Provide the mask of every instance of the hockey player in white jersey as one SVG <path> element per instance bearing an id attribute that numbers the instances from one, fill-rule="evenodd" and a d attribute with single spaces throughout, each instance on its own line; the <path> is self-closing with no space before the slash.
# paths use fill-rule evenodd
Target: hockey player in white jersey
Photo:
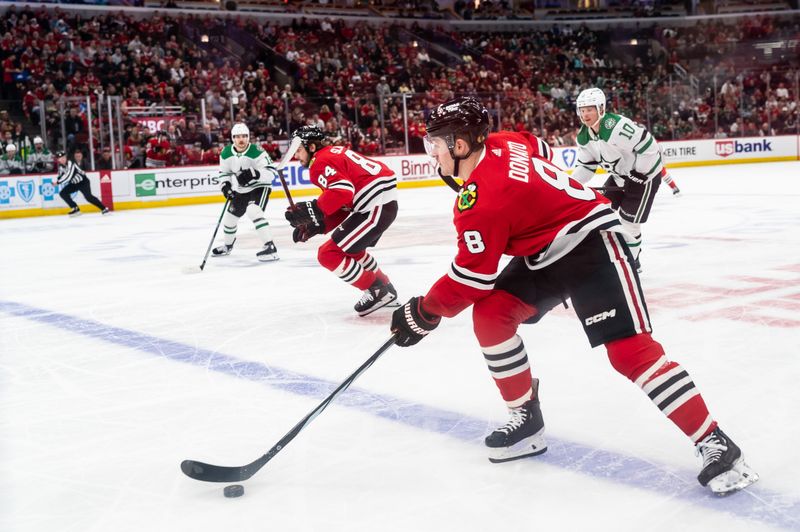
<path id="1" fill-rule="evenodd" d="M 223 244 L 212 250 L 212 256 L 217 257 L 229 255 L 235 243 L 239 219 L 245 214 L 251 219 L 264 246 L 256 255 L 261 262 L 275 261 L 279 259 L 268 222 L 264 213 L 271 191 L 271 186 L 277 171 L 270 157 L 257 145 L 250 143 L 250 135 L 248 127 L 243 123 L 237 123 L 232 127 L 231 134 L 233 143 L 225 147 L 220 154 L 221 193 L 230 201 L 222 220 L 224 235 Z"/>
<path id="2" fill-rule="evenodd" d="M 578 150 L 577 162 L 572 177 L 583 184 L 587 183 L 594 175 L 599 166 L 611 175 L 606 182 L 604 193 L 618 213 L 628 234 L 626 242 L 634 257 L 637 269 L 640 269 L 639 256 L 641 241 L 641 225 L 647 221 L 658 188 L 662 180 L 672 188 L 674 194 L 679 192 L 677 186 L 664 168 L 659 147 L 655 139 L 644 127 L 621 115 L 606 112 L 606 97 L 600 88 L 591 88 L 581 92 L 576 103 L 577 113 L 583 124 L 577 136 Z"/>

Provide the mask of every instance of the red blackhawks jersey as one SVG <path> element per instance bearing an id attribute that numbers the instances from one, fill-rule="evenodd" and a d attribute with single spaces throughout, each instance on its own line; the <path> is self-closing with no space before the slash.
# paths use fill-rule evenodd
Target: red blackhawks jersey
<path id="1" fill-rule="evenodd" d="M 397 199 L 396 180 L 393 172 L 384 164 L 361 155 L 343 146 L 329 146 L 319 150 L 309 164 L 309 174 L 312 183 L 324 191 L 316 202 L 325 215 L 331 215 L 342 209 L 349 211 L 368 213 L 373 208 Z"/>
<path id="2" fill-rule="evenodd" d="M 600 230 L 622 232 L 620 221 L 603 196 L 573 180 L 548 160 L 549 150 L 544 151 L 537 138 L 529 133 L 502 132 L 489 135 L 477 165 L 461 188 L 454 207 L 454 222 L 458 236 L 458 252 L 449 272 L 435 283 L 424 299 L 425 309 L 438 315 L 450 317 L 490 294 L 498 274 L 499 261 L 503 255 L 525 257 L 528 268 L 539 269 L 551 264 L 576 247 L 591 231 Z"/>

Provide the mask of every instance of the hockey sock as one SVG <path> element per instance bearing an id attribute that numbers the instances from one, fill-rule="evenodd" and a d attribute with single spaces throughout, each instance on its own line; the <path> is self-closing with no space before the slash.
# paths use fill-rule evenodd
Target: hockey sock
<path id="1" fill-rule="evenodd" d="M 257 204 L 249 204 L 246 210 L 247 215 L 252 221 L 255 227 L 258 236 L 264 244 L 273 241 L 273 239 L 269 224 L 265 217 L 263 210 Z"/>
<path id="2" fill-rule="evenodd" d="M 519 406 L 532 398 L 533 393 L 531 388 L 532 378 L 526 351 L 523 342 L 516 332 L 520 323 L 535 314 L 535 309 L 509 293 L 502 290 L 495 290 L 490 296 L 479 301 L 473 306 L 473 327 L 489 370 L 503 398 L 510 409 Z"/>
<path id="3" fill-rule="evenodd" d="M 627 247 L 631 252 L 635 261 L 638 258 L 640 251 L 642 239 L 641 228 L 641 223 L 635 223 L 622 219 L 622 226 L 625 230 L 623 237 Z"/>
<path id="4" fill-rule="evenodd" d="M 676 183 L 674 181 L 670 174 L 665 171 L 663 172 L 661 177 L 662 181 L 662 182 L 666 183 L 672 190 L 676 190 L 678 188 Z"/>
<path id="5" fill-rule="evenodd" d="M 481 348 L 488 368 L 504 400 L 509 408 L 514 408 L 522 405 L 533 397 L 531 371 L 525 347 L 519 335 L 515 335 L 503 343 Z"/>
<path id="6" fill-rule="evenodd" d="M 385 284 L 391 283 L 388 277 L 378 266 L 378 264 L 374 257 L 365 251 L 353 255 L 359 262 L 365 270 L 374 272 L 379 280 Z"/>
<path id="7" fill-rule="evenodd" d="M 662 346 L 646 333 L 612 341 L 606 344 L 608 355 L 613 367 L 632 381 L 643 390 L 657 407 L 695 443 L 699 441 L 716 428 L 716 422 L 712 419 L 703 399 L 688 373 L 679 363 L 667 360 Z"/>
<path id="8" fill-rule="evenodd" d="M 341 279 L 346 282 L 361 290 L 365 290 L 370 287 L 375 280 L 376 276 L 375 272 L 366 270 L 359 261 L 352 255 L 346 254 L 333 240 L 329 240 L 318 249 L 318 260 L 322 266 L 331 271 Z"/>
<path id="9" fill-rule="evenodd" d="M 224 241 L 225 245 L 230 246 L 235 242 L 238 225 L 239 217 L 236 216 L 227 211 L 226 211 L 223 218 L 223 225 Z"/>

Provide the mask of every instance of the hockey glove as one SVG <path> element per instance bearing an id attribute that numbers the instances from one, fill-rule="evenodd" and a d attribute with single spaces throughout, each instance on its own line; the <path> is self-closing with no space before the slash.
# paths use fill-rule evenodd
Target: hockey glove
<path id="1" fill-rule="evenodd" d="M 230 200 L 234 200 L 234 193 L 232 189 L 232 186 L 230 182 L 226 182 L 221 186 L 221 191 L 224 197 Z"/>
<path id="2" fill-rule="evenodd" d="M 296 228 L 300 226 L 319 226 L 320 232 L 324 232 L 325 225 L 324 220 L 324 215 L 317 205 L 317 200 L 307 201 L 299 202 L 295 205 L 294 209 L 290 208 L 286 211 L 285 216 L 290 225 Z"/>
<path id="3" fill-rule="evenodd" d="M 244 169 L 237 174 L 236 178 L 240 186 L 246 186 L 253 181 L 258 180 L 260 176 L 259 170 L 251 169 Z"/>
<path id="4" fill-rule="evenodd" d="M 313 225 L 300 225 L 295 228 L 293 232 L 292 238 L 295 243 L 301 242 L 305 242 L 314 236 L 318 235 L 323 233 L 322 227 Z"/>
<path id="5" fill-rule="evenodd" d="M 402 306 L 393 312 L 391 324 L 391 330 L 395 336 L 395 344 L 402 347 L 412 346 L 416 344 L 431 331 L 437 327 L 441 321 L 441 317 L 429 314 L 423 308 L 423 296 L 412 297 L 404 306 Z"/>

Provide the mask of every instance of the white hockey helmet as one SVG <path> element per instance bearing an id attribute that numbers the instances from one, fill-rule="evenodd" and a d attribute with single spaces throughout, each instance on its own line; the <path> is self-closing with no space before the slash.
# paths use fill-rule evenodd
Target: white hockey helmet
<path id="1" fill-rule="evenodd" d="M 580 118 L 580 108 L 585 107 L 596 107 L 599 118 L 602 118 L 605 113 L 606 107 L 606 99 L 602 90 L 598 88 L 594 87 L 582 91 L 579 95 L 576 101 L 576 112 Z"/>
<path id="2" fill-rule="evenodd" d="M 246 124 L 242 123 L 237 123 L 232 126 L 231 132 L 231 139 L 238 135 L 247 135 L 249 139 L 250 134 L 249 129 Z"/>
<path id="3" fill-rule="evenodd" d="M 33 140 L 33 144 L 35 145 L 39 144 L 43 144 L 43 139 L 39 136 L 35 136 Z"/>
<path id="4" fill-rule="evenodd" d="M 12 143 L 8 143 L 5 148 L 6 152 L 10 152 L 14 151 L 14 153 L 17 149 L 16 146 Z"/>

